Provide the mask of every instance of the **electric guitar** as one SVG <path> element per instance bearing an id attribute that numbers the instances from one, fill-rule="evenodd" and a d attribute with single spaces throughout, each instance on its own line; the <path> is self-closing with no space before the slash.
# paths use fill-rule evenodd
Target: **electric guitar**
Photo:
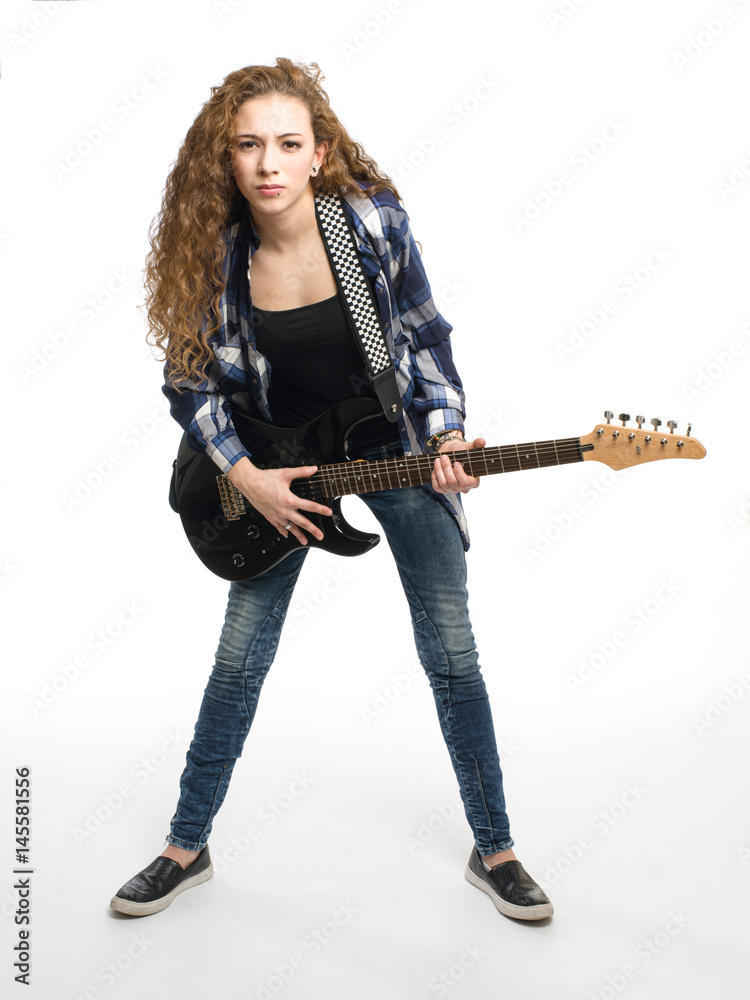
<path id="1" fill-rule="evenodd" d="M 360 398 L 343 401 L 299 428 L 284 428 L 233 412 L 233 423 L 242 442 L 259 468 L 319 466 L 314 476 L 291 481 L 292 492 L 330 507 L 333 516 L 305 513 L 324 533 L 320 541 L 308 535 L 309 544 L 338 555 L 353 556 L 366 552 L 379 542 L 380 535 L 362 532 L 348 524 L 341 513 L 340 497 L 430 483 L 435 455 L 423 455 L 366 461 L 349 459 L 353 432 L 356 426 L 382 412 L 378 402 Z M 301 544 L 291 534 L 285 539 L 218 470 L 212 459 L 189 448 L 184 434 L 171 478 L 170 504 L 179 514 L 191 546 L 207 568 L 228 581 L 251 579 L 270 569 Z M 587 436 L 448 452 L 453 460 L 459 460 L 468 474 L 475 477 L 594 460 L 618 470 L 667 458 L 701 459 L 707 451 L 695 437 L 675 434 L 676 422 L 668 420 L 669 433 L 660 432 L 661 421 L 653 418 L 651 432 L 643 428 L 644 417 L 636 417 L 637 428 L 626 427 L 629 414 L 620 414 L 621 427 L 610 423 L 614 415 L 606 410 L 605 419 Z"/>

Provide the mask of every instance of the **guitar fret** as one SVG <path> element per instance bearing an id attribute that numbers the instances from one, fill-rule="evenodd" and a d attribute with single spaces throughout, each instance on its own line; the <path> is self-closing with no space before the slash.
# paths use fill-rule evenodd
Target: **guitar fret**
<path id="1" fill-rule="evenodd" d="M 377 466 L 378 481 L 379 489 L 383 489 L 387 488 L 388 482 L 388 470 L 386 461 L 378 461 Z"/>
<path id="2" fill-rule="evenodd" d="M 521 469 L 520 461 L 516 446 L 507 446 L 498 450 L 500 450 L 503 472 L 508 472 L 517 471 Z M 512 454 L 515 449 L 516 455 Z"/>
<path id="3" fill-rule="evenodd" d="M 331 496 L 335 496 L 337 491 L 335 485 L 334 478 L 334 472 L 332 468 L 326 470 L 326 482 L 328 490 Z"/>
<path id="4" fill-rule="evenodd" d="M 536 468 L 541 467 L 536 444 L 533 442 L 519 445 L 516 445 L 516 451 L 519 453 L 520 467 L 523 470 L 534 467 L 534 456 L 536 459 Z M 523 449 L 523 456 L 520 458 L 521 453 L 518 449 Z M 530 455 L 533 449 L 534 455 Z"/>
<path id="5" fill-rule="evenodd" d="M 431 478 L 434 456 L 420 455 L 401 458 L 380 459 L 367 462 L 340 462 L 320 467 L 314 478 L 327 498 L 428 484 Z M 469 474 L 475 476 L 524 470 L 581 461 L 580 438 L 523 443 L 499 447 L 477 449 L 472 452 L 456 452 L 451 455 L 451 462 L 460 461 Z"/>

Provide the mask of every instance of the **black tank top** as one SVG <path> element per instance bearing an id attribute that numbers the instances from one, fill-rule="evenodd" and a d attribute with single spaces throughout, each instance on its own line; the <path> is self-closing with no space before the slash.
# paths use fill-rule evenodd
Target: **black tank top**
<path id="1" fill-rule="evenodd" d="M 351 329 L 340 298 L 338 293 L 330 298 L 309 305 L 283 310 L 265 310 L 252 306 L 257 349 L 269 360 L 272 369 L 269 387 L 269 407 L 273 422 L 283 427 L 294 427 L 304 424 L 341 400 L 356 397 L 377 399 L 368 378 L 364 361 Z M 398 443 L 398 428 L 381 415 L 360 425 L 354 436 L 356 449 L 360 455 L 386 444 Z"/>

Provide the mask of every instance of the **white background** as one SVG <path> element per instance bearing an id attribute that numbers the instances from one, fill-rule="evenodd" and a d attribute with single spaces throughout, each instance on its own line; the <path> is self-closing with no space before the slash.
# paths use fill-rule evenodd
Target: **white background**
<path id="1" fill-rule="evenodd" d="M 747 559 L 750 482 L 746 433 L 750 136 L 747 114 L 750 4 L 700 0 L 528 0 L 522 3 L 333 2 L 43 3 L 5 0 L 0 38 L 3 162 L 0 258 L 5 282 L 2 610 L 5 617 L 0 903 L 1 988 L 14 988 L 13 768 L 30 766 L 33 780 L 32 996 L 48 998 L 393 998 L 576 998 L 741 997 L 749 880 Z M 468 430 L 499 444 L 587 434 L 607 409 L 688 422 L 709 453 L 702 462 L 663 462 L 615 474 L 595 462 L 487 480 L 469 498 L 471 611 L 494 712 L 516 852 L 553 898 L 556 916 L 538 926 L 509 921 L 462 874 L 472 844 L 426 680 L 416 662 L 406 608 L 386 544 L 356 561 L 311 554 L 295 594 L 282 646 L 210 842 L 217 876 L 154 917 L 129 921 L 108 910 L 109 896 L 161 851 L 177 797 L 177 783 L 218 638 L 228 587 L 194 559 L 165 495 L 180 428 L 163 413 L 160 366 L 145 343 L 141 282 L 148 228 L 180 143 L 203 102 L 230 71 L 281 55 L 320 63 L 334 110 L 400 189 L 441 311 L 454 326 L 454 355 L 468 394 Z M 618 308 L 564 359 L 558 349 L 608 297 Z M 352 498 L 345 508 L 357 527 L 372 524 L 364 506 Z M 296 773 L 312 783 L 302 795 L 289 793 Z M 103 118 L 114 128 L 86 147 Z M 628 274 L 640 276 L 629 298 L 622 291 Z"/>

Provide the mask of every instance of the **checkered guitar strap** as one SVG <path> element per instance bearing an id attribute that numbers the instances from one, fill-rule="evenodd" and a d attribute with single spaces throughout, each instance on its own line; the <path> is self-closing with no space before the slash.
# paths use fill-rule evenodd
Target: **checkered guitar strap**
<path id="1" fill-rule="evenodd" d="M 357 251 L 357 239 L 340 197 L 334 194 L 314 195 L 317 220 L 338 287 L 342 294 L 348 319 L 367 366 L 368 375 L 388 421 L 395 422 L 401 415 L 402 409 L 393 366 L 370 286 L 364 273 Z"/>

